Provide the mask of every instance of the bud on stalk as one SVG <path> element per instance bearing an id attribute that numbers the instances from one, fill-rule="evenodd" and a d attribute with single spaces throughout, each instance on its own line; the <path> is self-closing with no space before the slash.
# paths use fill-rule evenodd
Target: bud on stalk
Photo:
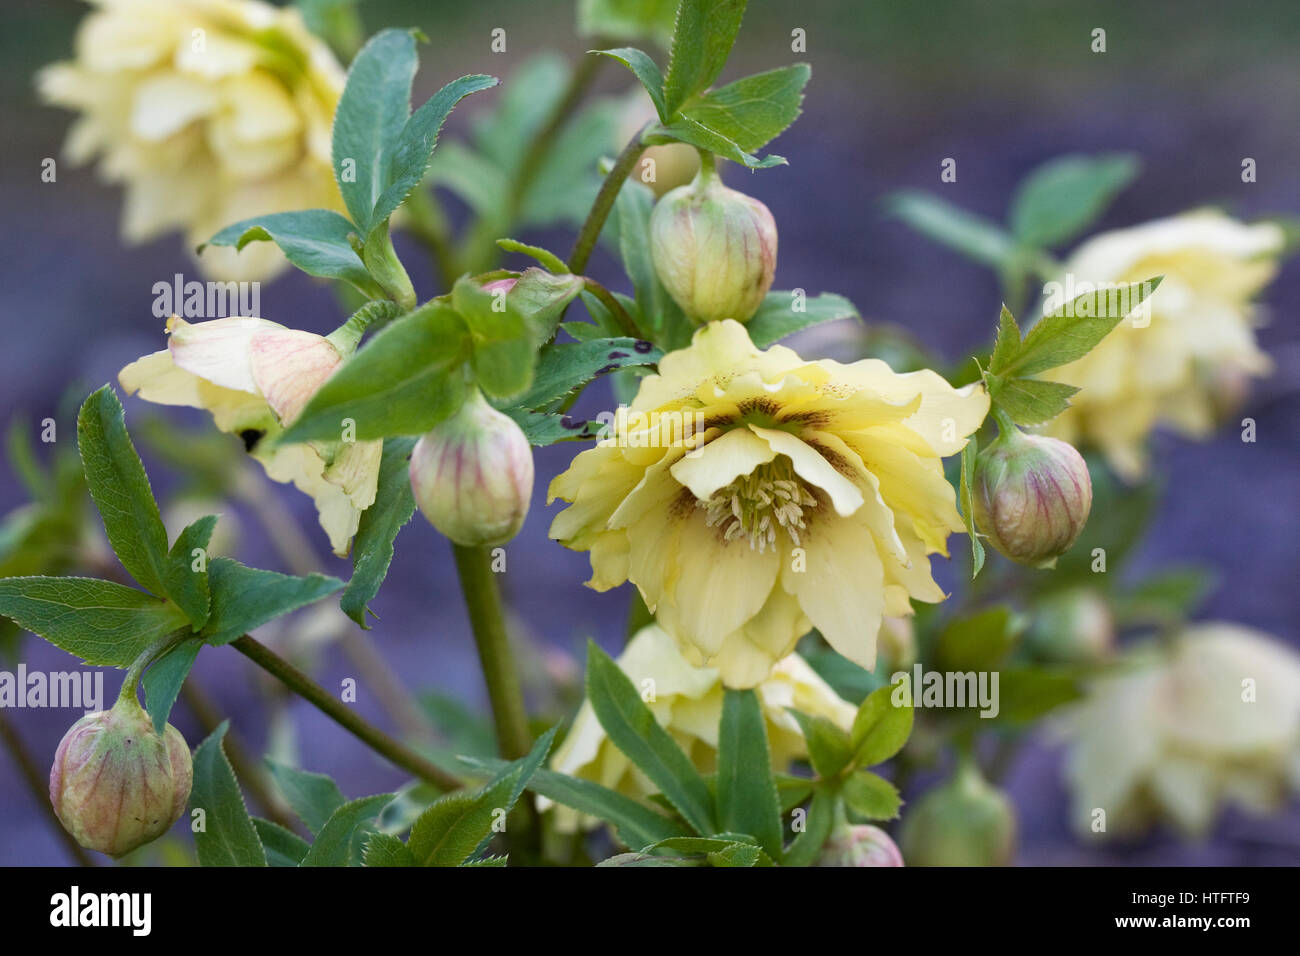
<path id="1" fill-rule="evenodd" d="M 528 512 L 534 477 L 534 463 L 528 440 L 516 422 L 490 406 L 476 387 L 472 387 L 460 410 L 419 439 L 413 451 L 409 471 L 415 501 L 426 518 L 446 537 L 462 546 L 499 545 L 511 539 L 519 530 Z"/>
<path id="2" fill-rule="evenodd" d="M 1092 499 L 1091 480 L 1083 457 L 1069 444 L 1049 437 L 1025 434 L 1008 422 L 1001 424 L 1002 430 L 997 439 L 977 455 L 972 493 L 975 523 L 999 552 L 1018 563 L 1048 569 L 1074 543 L 1087 521 Z"/>
<path id="3" fill-rule="evenodd" d="M 50 797 L 54 810 L 65 828 L 82 846 L 117 857 L 150 842 L 165 833 L 184 811 L 192 786 L 192 761 L 188 746 L 178 730 L 168 723 L 162 735 L 156 733 L 152 720 L 133 696 L 123 695 L 111 710 L 87 714 L 73 725 L 58 745 L 50 776 Z"/>
<path id="4" fill-rule="evenodd" d="M 883 830 L 871 825 L 851 825 L 844 822 L 833 830 L 815 865 L 821 867 L 903 867 L 904 861 L 901 852 L 895 843 Z"/>
<path id="5" fill-rule="evenodd" d="M 650 221 L 651 255 L 657 275 L 670 295 L 692 321 L 701 323 L 731 318 L 745 323 L 754 315 L 773 282 L 777 251 L 777 231 L 772 215 L 763 203 L 723 185 L 716 172 L 713 155 L 702 153 L 702 170 L 691 184 L 670 191 L 657 203 Z"/>
<path id="6" fill-rule="evenodd" d="M 1014 809 L 1006 796 L 983 778 L 972 763 L 965 763 L 954 778 L 924 795 L 904 819 L 901 836 L 903 853 L 911 866 L 1004 866 L 1010 864 L 1014 855 L 1016 823 Z"/>

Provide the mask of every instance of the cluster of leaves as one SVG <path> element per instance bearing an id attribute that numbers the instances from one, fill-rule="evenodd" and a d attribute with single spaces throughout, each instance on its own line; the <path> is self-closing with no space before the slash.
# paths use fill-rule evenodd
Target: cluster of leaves
<path id="1" fill-rule="evenodd" d="M 107 385 L 87 397 L 78 416 L 78 446 L 87 484 L 110 543 L 124 570 L 141 586 L 137 588 L 99 578 L 22 576 L 0 578 L 0 614 L 90 664 L 125 668 L 158 644 L 168 648 L 145 675 L 146 706 L 158 729 L 164 725 L 181 686 L 201 647 L 225 645 L 268 621 L 330 595 L 343 586 L 337 579 L 317 574 L 298 577 L 247 567 L 227 557 L 208 558 L 205 551 L 218 519 L 210 514 L 185 527 L 170 544 L 144 468 L 127 432 L 121 404 Z"/>

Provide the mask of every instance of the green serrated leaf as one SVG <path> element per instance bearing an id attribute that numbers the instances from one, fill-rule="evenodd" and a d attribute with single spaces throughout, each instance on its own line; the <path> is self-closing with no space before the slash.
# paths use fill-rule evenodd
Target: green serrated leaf
<path id="1" fill-rule="evenodd" d="M 232 559 L 220 557 L 211 560 L 209 567 L 209 582 L 211 590 L 211 615 L 201 634 L 206 643 L 216 646 L 226 644 L 275 618 L 326 597 L 343 587 L 343 583 L 335 578 L 315 573 L 300 577 L 247 567 Z"/>
<path id="2" fill-rule="evenodd" d="M 272 867 L 298 867 L 310 849 L 310 845 L 298 835 L 274 822 L 254 816 L 252 822 L 264 849 L 268 865 Z"/>
<path id="3" fill-rule="evenodd" d="M 999 225 L 961 209 L 946 201 L 925 193 L 913 191 L 900 191 L 889 196 L 884 200 L 886 210 L 926 237 L 948 247 L 977 262 L 997 268 L 1005 267 L 1016 255 L 1016 241 Z"/>
<path id="4" fill-rule="evenodd" d="M 991 374 L 988 377 L 989 394 L 994 403 L 1011 417 L 1016 424 L 1026 426 L 1041 424 L 1051 420 L 1070 407 L 1070 398 L 1081 389 L 1064 383 L 1024 378 L 1003 379 Z"/>
<path id="5" fill-rule="evenodd" d="M 229 727 L 229 721 L 224 721 L 198 746 L 193 755 L 193 782 L 190 799 L 190 809 L 203 811 L 203 827 L 194 831 L 194 840 L 200 866 L 250 866 L 263 867 L 268 866 L 266 852 L 249 815 L 233 771 L 222 749 L 222 742 Z"/>
<path id="6" fill-rule="evenodd" d="M 630 680 L 610 657 L 593 642 L 589 641 L 586 680 L 587 696 L 599 721 L 614 745 L 632 760 L 698 833 L 709 834 L 715 830 L 712 796 L 706 783 L 674 740 L 658 723 Z"/>
<path id="7" fill-rule="evenodd" d="M 161 735 L 167 723 L 171 711 L 182 687 L 203 644 L 199 638 L 189 638 L 176 645 L 150 666 L 143 679 L 147 711 L 152 720 L 155 731 Z"/>
<path id="8" fill-rule="evenodd" d="M 675 142 L 684 143 L 718 155 L 752 169 L 762 169 L 789 164 L 784 157 L 770 153 L 761 159 L 741 147 L 725 135 L 684 114 L 678 114 L 671 122 L 655 124 L 643 135 L 643 144 L 654 145 Z"/>
<path id="9" fill-rule="evenodd" d="M 664 80 L 664 115 L 672 115 L 688 100 L 711 85 L 720 73 L 729 56 L 745 12 L 746 0 L 681 0 L 678 7 L 668 66 Z"/>
<path id="10" fill-rule="evenodd" d="M 218 518 L 214 515 L 207 515 L 188 525 L 177 538 L 168 554 L 164 586 L 168 595 L 186 614 L 192 626 L 197 630 L 204 626 L 210 614 L 210 597 L 206 551 Z M 197 560 L 201 570 L 193 569 Z M 194 554 L 195 550 L 201 551 L 199 555 Z"/>
<path id="11" fill-rule="evenodd" d="M 490 791 L 497 784 L 507 780 L 513 782 L 510 790 L 506 792 L 504 802 L 494 808 L 498 812 L 508 815 L 514 808 L 533 775 L 539 770 L 549 754 L 559 728 L 557 724 L 544 733 L 534 742 L 528 754 L 502 768 L 486 786 Z M 490 830 L 481 840 L 470 857 L 476 859 L 481 858 L 491 841 L 492 834 Z"/>
<path id="12" fill-rule="evenodd" d="M 380 298 L 385 294 L 368 272 L 348 238 L 351 233 L 361 239 L 365 236 L 347 219 L 333 210 L 315 209 L 269 214 L 240 221 L 221 230 L 209 239 L 207 244 L 233 247 L 238 251 L 253 241 L 273 241 L 281 250 L 287 259 L 300 270 L 316 277 L 345 281 L 369 298 Z"/>
<path id="13" fill-rule="evenodd" d="M 1055 245 L 1076 235 L 1100 215 L 1118 193 L 1137 176 L 1141 165 L 1133 155 L 1116 154 L 1099 156 L 1069 155 L 1056 158 L 1036 168 L 1025 178 L 1012 201 L 1009 219 L 1012 230 L 1023 243 L 1038 246 Z"/>
<path id="14" fill-rule="evenodd" d="M 666 46 L 670 43 L 677 9 L 677 0 L 579 0 L 577 7 L 577 22 L 579 35 L 601 38 L 637 39 L 649 37 Z"/>
<path id="15" fill-rule="evenodd" d="M 972 580 L 978 575 L 985 561 L 985 550 L 975 525 L 973 507 L 974 471 L 978 445 L 976 435 L 971 435 L 962 451 L 960 461 L 960 485 L 961 513 L 971 543 L 972 555 Z"/>
<path id="16" fill-rule="evenodd" d="M 268 757 L 264 761 L 279 791 L 289 806 L 312 834 L 319 833 L 333 814 L 347 802 L 336 783 L 326 775 L 307 771 L 277 762 Z"/>
<path id="17" fill-rule="evenodd" d="M 837 799 L 826 792 L 819 790 L 813 796 L 804 824 L 804 830 L 798 834 L 787 849 L 784 855 L 783 865 L 787 867 L 808 867 L 816 860 L 834 825 Z"/>
<path id="18" fill-rule="evenodd" d="M 717 790 L 717 804 L 719 823 L 724 829 L 753 834 L 764 851 L 774 859 L 780 859 L 782 848 L 782 828 L 777 790 L 772 774 L 770 754 L 762 710 L 755 691 L 728 689 L 725 694 L 719 734 Z"/>
<path id="19" fill-rule="evenodd" d="M 695 98 L 683 106 L 682 115 L 724 136 L 746 152 L 753 152 L 765 146 L 788 128 L 800 115 L 804 87 L 812 74 L 808 64 L 797 64 L 750 76 Z"/>
<path id="20" fill-rule="evenodd" d="M 413 867 L 418 865 L 414 856 L 397 837 L 384 833 L 373 833 L 368 836 L 363 853 L 364 865 L 368 867 Z"/>
<path id="21" fill-rule="evenodd" d="M 385 438 L 380 466 L 375 503 L 362 513 L 353 546 L 353 573 L 340 599 L 340 608 L 363 629 L 369 629 L 366 619 L 367 605 L 376 595 L 387 573 L 394 554 L 394 541 L 397 534 L 413 515 L 415 506 L 409 475 L 409 460 L 416 438 Z"/>
<path id="22" fill-rule="evenodd" d="M 1004 303 L 1001 309 L 998 332 L 988 369 L 990 373 L 999 374 L 1015 354 L 1021 344 L 1021 336 L 1019 328 L 1014 317 Z"/>
<path id="23" fill-rule="evenodd" d="M 858 770 L 846 780 L 841 790 L 841 794 L 848 808 L 860 816 L 870 820 L 890 820 L 898 818 L 902 800 L 897 789 L 887 780 L 866 770 Z"/>
<path id="24" fill-rule="evenodd" d="M 560 318 L 571 301 L 582 292 L 585 284 L 583 277 L 569 274 L 566 267 L 560 274 L 551 274 L 534 267 L 524 271 L 505 297 L 508 305 L 524 316 L 531 335 L 531 343 L 534 350 L 541 348 L 552 338 Z"/>
<path id="25" fill-rule="evenodd" d="M 393 800 L 395 794 L 389 793 L 363 798 L 346 803 L 335 810 L 321 829 L 307 854 L 303 858 L 299 866 L 307 867 L 360 865 L 361 859 L 361 850 L 367 828 L 379 815 L 385 806 Z"/>
<path id="26" fill-rule="evenodd" d="M 424 433 L 460 408 L 464 393 L 463 361 L 468 357 L 468 336 L 462 319 L 453 308 L 435 300 L 392 322 L 323 384 L 278 443 L 287 444 L 312 440 L 337 440 L 343 418 L 355 421 L 357 441 Z"/>
<path id="27" fill-rule="evenodd" d="M 827 779 L 837 776 L 852 758 L 849 736 L 843 729 L 824 717 L 810 715 L 791 709 L 791 713 L 799 724 L 808 749 L 810 762 L 820 778 Z"/>
<path id="28" fill-rule="evenodd" d="M 79 412 L 77 426 L 78 444 L 90 492 L 102 519 L 108 539 L 124 568 L 146 589 L 161 597 L 167 596 L 164 582 L 167 568 L 167 535 L 144 468 L 127 432 L 123 409 L 111 387 L 106 385 L 87 397 Z"/>
<path id="29" fill-rule="evenodd" d="M 0 614 L 58 647 L 94 666 L 127 667 L 145 650 L 164 636 L 189 627 L 187 618 L 177 606 L 129 587 L 98 579 L 69 577 L 14 577 L 0 579 Z"/>
<path id="30" fill-rule="evenodd" d="M 870 767 L 889 759 L 901 750 L 911 733 L 914 713 L 910 696 L 904 706 L 896 706 L 893 700 L 895 688 L 891 685 L 880 688 L 868 696 L 859 707 L 850 735 L 853 765 L 857 767 Z"/>
<path id="31" fill-rule="evenodd" d="M 649 96 L 660 119 L 666 121 L 669 115 L 665 100 L 663 76 L 658 66 L 650 56 L 638 49 L 630 47 L 591 51 L 612 58 L 621 63 L 630 70 Z"/>
<path id="32" fill-rule="evenodd" d="M 457 866 L 473 855 L 485 836 L 490 836 L 499 812 L 506 804 L 522 770 L 518 769 L 476 794 L 453 793 L 440 798 L 419 817 L 413 826 L 407 845 L 419 866 Z"/>
<path id="33" fill-rule="evenodd" d="M 806 328 L 826 322 L 848 319 L 860 320 L 861 316 L 850 300 L 838 294 L 824 293 L 809 298 L 792 291 L 773 291 L 766 295 L 755 314 L 746 325 L 746 329 L 755 345 L 760 348 L 766 348 L 789 335 Z"/>
<path id="34" fill-rule="evenodd" d="M 526 409 L 537 409 L 557 400 L 586 385 L 596 377 L 626 367 L 656 365 L 663 353 L 647 342 L 627 337 L 599 338 L 580 343 L 550 345 L 543 349 L 539 357 L 533 383 L 529 390 L 509 404 Z"/>

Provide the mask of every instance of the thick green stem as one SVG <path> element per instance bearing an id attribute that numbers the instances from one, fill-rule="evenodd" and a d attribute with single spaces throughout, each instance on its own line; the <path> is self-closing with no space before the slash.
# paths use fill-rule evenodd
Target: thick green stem
<path id="1" fill-rule="evenodd" d="M 634 338 L 641 339 L 645 338 L 631 317 L 609 290 L 599 283 L 589 278 L 584 278 L 584 284 L 586 291 L 591 292 L 606 308 L 625 335 Z"/>
<path id="2" fill-rule="evenodd" d="M 251 637 L 245 635 L 232 642 L 231 646 L 281 681 L 292 690 L 362 741 L 396 765 L 444 791 L 459 789 L 462 783 L 402 743 L 370 724 L 291 664 Z"/>
<path id="3" fill-rule="evenodd" d="M 532 745 L 520 682 L 509 645 L 498 587 L 490 565 L 491 559 L 487 547 L 453 545 L 454 555 L 487 688 L 501 755 L 512 761 L 526 755 Z"/>
<path id="4" fill-rule="evenodd" d="M 619 192 L 631 173 L 645 148 L 641 143 L 643 129 L 637 131 L 616 160 L 606 177 L 580 232 L 568 262 L 571 274 L 581 274 L 585 268 L 607 218 L 614 205 Z"/>

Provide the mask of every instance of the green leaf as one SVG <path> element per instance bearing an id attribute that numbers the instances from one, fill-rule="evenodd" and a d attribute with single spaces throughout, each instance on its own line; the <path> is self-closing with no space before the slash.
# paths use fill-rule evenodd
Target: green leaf
<path id="1" fill-rule="evenodd" d="M 692 867 L 701 865 L 699 858 L 689 858 L 657 856 L 631 852 L 615 855 L 597 863 L 597 867 Z"/>
<path id="2" fill-rule="evenodd" d="M 598 376 L 626 367 L 656 365 L 663 353 L 648 342 L 627 337 L 599 338 L 580 343 L 553 344 L 545 347 L 540 354 L 533 383 L 527 392 L 509 403 L 521 408 L 531 409 L 540 408 L 581 388 Z"/>
<path id="3" fill-rule="evenodd" d="M 585 284 L 583 277 L 570 274 L 566 270 L 554 275 L 534 267 L 525 270 L 506 295 L 507 304 L 526 318 L 531 334 L 531 343 L 534 351 L 545 345 L 552 337 L 561 316 L 568 304 L 583 291 Z"/>
<path id="4" fill-rule="evenodd" d="M 189 673 L 196 658 L 203 645 L 201 639 L 188 638 L 172 648 L 148 668 L 143 679 L 147 711 L 152 719 L 155 731 L 161 735 L 182 686 Z"/>
<path id="5" fill-rule="evenodd" d="M 496 809 L 508 815 L 512 811 L 533 775 L 539 770 L 549 754 L 560 725 L 557 724 L 544 733 L 535 741 L 528 754 L 501 769 L 488 785 L 488 789 L 493 789 L 495 785 L 506 780 L 512 781 L 512 787 L 505 793 L 506 800 Z M 479 859 L 491 842 L 492 834 L 490 830 L 482 839 L 471 856 Z"/>
<path id="6" fill-rule="evenodd" d="M 196 629 L 202 628 L 210 615 L 210 593 L 206 567 L 207 563 L 206 551 L 218 516 L 208 515 L 188 525 L 177 538 L 168 554 L 165 576 L 166 593 L 186 614 L 192 626 Z M 202 570 L 194 571 L 195 549 L 202 550 Z"/>
<path id="7" fill-rule="evenodd" d="M 675 851 L 690 856 L 705 856 L 710 865 L 728 867 L 751 867 L 761 864 L 771 867 L 772 861 L 761 847 L 752 842 L 722 837 L 681 837 L 665 840 L 644 848 L 641 853 L 648 854 L 663 850 Z"/>
<path id="8" fill-rule="evenodd" d="M 363 853 L 364 865 L 368 867 L 413 867 L 418 865 L 414 856 L 397 837 L 381 832 L 369 834 Z"/>
<path id="9" fill-rule="evenodd" d="M 361 860 L 361 846 L 369 825 L 377 818 L 384 807 L 394 799 L 394 794 L 388 793 L 363 798 L 346 803 L 333 812 L 320 831 L 300 865 L 304 867 L 360 865 Z"/>
<path id="10" fill-rule="evenodd" d="M 468 356 L 466 326 L 456 311 L 444 303 L 432 301 L 390 324 L 326 381 L 287 431 L 278 440 L 279 444 L 339 438 L 344 418 L 355 421 L 357 441 L 404 435 L 420 435 L 456 411 L 463 400 L 464 382 L 460 367 Z"/>
<path id="11" fill-rule="evenodd" d="M 800 114 L 804 88 L 812 72 L 808 64 L 797 64 L 750 76 L 696 98 L 683 107 L 681 114 L 726 137 L 748 153 L 762 148 L 788 128 Z"/>
<path id="12" fill-rule="evenodd" d="M 229 720 L 222 722 L 195 750 L 193 758 L 193 782 L 190 800 L 191 810 L 203 810 L 204 828 L 193 834 L 199 865 L 209 867 L 267 866 L 266 853 L 246 808 L 233 771 L 222 749 L 222 742 L 229 727 Z"/>
<path id="13" fill-rule="evenodd" d="M 702 835 L 714 832 L 713 801 L 707 785 L 699 773 L 669 734 L 660 726 L 630 680 L 594 641 L 589 641 L 586 680 L 587 696 L 599 721 L 614 745 L 633 761 L 694 829 Z"/>
<path id="14" fill-rule="evenodd" d="M 837 776 L 848 763 L 852 756 L 849 736 L 843 729 L 824 717 L 810 715 L 791 709 L 793 715 L 799 724 L 807 745 L 812 766 L 820 778 L 827 779 Z"/>
<path id="15" fill-rule="evenodd" d="M 1064 383 L 1024 378 L 1004 379 L 990 373 L 987 382 L 991 399 L 1019 425 L 1030 426 L 1045 423 L 1059 415 L 1070 406 L 1070 398 L 1081 389 Z"/>
<path id="16" fill-rule="evenodd" d="M 279 791 L 295 814 L 313 834 L 319 833 L 334 813 L 347 802 L 337 785 L 329 776 L 300 769 L 266 758 L 265 763 Z"/>
<path id="17" fill-rule="evenodd" d="M 850 735 L 854 767 L 868 767 L 884 762 L 899 752 L 907 741 L 912 729 L 914 713 L 910 694 L 905 706 L 895 706 L 892 697 L 896 689 L 891 685 L 879 689 L 868 696 L 859 707 Z"/>
<path id="18" fill-rule="evenodd" d="M 915 191 L 899 191 L 885 198 L 886 210 L 926 237 L 946 246 L 977 262 L 994 267 L 1002 267 L 1011 261 L 1015 253 L 1015 240 L 997 224 L 968 212 L 929 194 Z"/>
<path id="19" fill-rule="evenodd" d="M 773 778 L 764 717 L 756 693 L 752 690 L 728 689 L 725 693 L 719 736 L 717 790 L 717 803 L 719 822 L 723 829 L 753 834 L 770 857 L 779 860 L 782 848 L 782 828 L 776 784 Z"/>
<path id="20" fill-rule="evenodd" d="M 1043 316 L 1028 332 L 1015 355 L 1003 368 L 1002 375 L 1029 376 L 1077 360 L 1088 353 L 1127 315 L 1137 309 L 1160 284 L 1162 276 L 1110 289 L 1102 289 L 1080 295 L 1070 302 Z"/>
<path id="21" fill-rule="evenodd" d="M 723 134 L 684 114 L 678 114 L 671 122 L 656 124 L 648 129 L 642 140 L 647 146 L 675 142 L 685 143 L 718 155 L 752 169 L 762 169 L 789 164 L 785 158 L 771 153 L 760 159 Z"/>
<path id="22" fill-rule="evenodd" d="M 775 780 L 777 787 L 781 813 L 784 816 L 803 803 L 812 795 L 815 782 L 807 778 L 788 774 L 775 774 Z"/>
<path id="23" fill-rule="evenodd" d="M 479 794 L 452 793 L 437 800 L 415 821 L 407 845 L 420 866 L 457 866 L 469 859 L 476 851 L 485 837 L 490 837 L 498 812 L 506 807 L 517 781 L 523 775 L 523 767 L 512 765 L 513 769 L 505 776 L 486 787 Z"/>
<path id="24" fill-rule="evenodd" d="M 391 150 L 391 154 L 383 181 L 383 188 L 376 200 L 368 222 L 370 228 L 387 219 L 403 202 L 424 176 L 443 123 L 456 104 L 467 95 L 496 86 L 500 81 L 495 77 L 484 75 L 466 75 L 449 83 L 410 115 Z"/>
<path id="25" fill-rule="evenodd" d="M 978 448 L 976 435 L 971 435 L 962 451 L 960 461 L 960 487 L 961 513 L 970 539 L 972 552 L 972 580 L 978 575 L 985 561 L 985 550 L 975 525 L 973 507 L 974 471 Z"/>
<path id="26" fill-rule="evenodd" d="M 58 647 L 94 666 L 127 667 L 148 647 L 166 635 L 188 627 L 188 620 L 177 606 L 123 585 L 91 578 L 63 577 L 14 577 L 0 579 L 0 614 Z"/>
<path id="27" fill-rule="evenodd" d="M 539 335 L 532 316 L 525 314 L 508 294 L 502 299 L 484 290 L 472 278 L 464 277 L 455 283 L 451 294 L 453 307 L 468 327 L 472 345 L 471 361 L 477 383 L 487 395 L 497 398 L 506 398 L 524 392 L 531 384 L 536 360 Z"/>
<path id="28" fill-rule="evenodd" d="M 375 224 L 372 214 L 386 185 L 386 175 L 410 112 L 411 87 L 418 64 L 414 37 L 410 30 L 388 29 L 373 36 L 354 58 L 334 116 L 332 151 L 334 174 L 348 211 L 360 237 L 365 238 Z"/>
<path id="29" fill-rule="evenodd" d="M 990 373 L 1000 374 L 1018 350 L 1021 342 L 1021 333 L 1014 317 L 1004 303 L 1001 309 L 998 332 L 988 369 Z"/>
<path id="30" fill-rule="evenodd" d="M 826 322 L 848 319 L 862 319 L 857 310 L 847 298 L 833 293 L 825 293 L 809 298 L 794 291 L 773 291 L 766 295 L 755 314 L 745 326 L 756 347 L 764 348 L 797 331 Z"/>
<path id="31" fill-rule="evenodd" d="M 313 209 L 269 214 L 240 221 L 219 231 L 206 243 L 217 246 L 231 246 L 238 250 L 255 241 L 273 241 L 292 264 L 307 274 L 322 278 L 344 280 L 369 298 L 381 298 L 385 294 L 369 273 L 347 237 L 351 234 L 364 239 L 353 224 L 337 212 L 321 209 Z"/>
<path id="32" fill-rule="evenodd" d="M 518 424 L 531 445 L 540 447 L 547 446 L 563 441 L 595 438 L 600 434 L 601 422 L 594 420 L 576 419 L 568 415 L 533 411 L 515 406 L 498 409 Z"/>
<path id="33" fill-rule="evenodd" d="M 813 796 L 804 824 L 804 830 L 796 836 L 784 854 L 783 865 L 787 867 L 808 867 L 815 861 L 830 834 L 834 824 L 837 799 L 824 791 L 819 790 Z"/>
<path id="34" fill-rule="evenodd" d="M 1175 624 L 1184 620 L 1199 607 L 1216 583 L 1215 575 L 1206 568 L 1189 566 L 1163 569 L 1143 579 L 1116 599 L 1116 614 L 1127 624 L 1139 623 L 1154 624 Z"/>
<path id="35" fill-rule="evenodd" d="M 560 275 L 569 274 L 567 264 L 555 254 L 542 247 L 528 244 L 509 238 L 497 239 L 497 245 L 504 251 L 526 255 L 537 261 L 546 269 L 554 275 Z"/>
<path id="36" fill-rule="evenodd" d="M 1075 236 L 1100 215 L 1118 193 L 1138 175 L 1140 165 L 1135 156 L 1120 154 L 1098 156 L 1068 155 L 1054 159 L 1036 168 L 1025 178 L 1012 201 L 1009 218 L 1012 230 L 1023 243 L 1036 246 L 1054 245 Z"/>
<path id="37" fill-rule="evenodd" d="M 971 615 L 953 620 L 940 632 L 935 650 L 935 658 L 939 670 L 959 672 L 996 670 L 1013 647 L 1023 628 L 1020 621 L 1014 617 L 1007 606 L 997 606 Z M 918 688 L 912 688 L 913 694 L 918 693 Z"/>
<path id="38" fill-rule="evenodd" d="M 728 59 L 746 9 L 746 0 L 681 0 L 677 13 L 668 68 L 664 81 L 664 115 L 672 115 L 690 98 L 703 91 L 714 82 Z"/>
<path id="39" fill-rule="evenodd" d="M 123 408 L 110 386 L 105 385 L 88 397 L 80 408 L 77 425 L 78 444 L 90 492 L 100 513 L 109 541 L 123 566 L 144 588 L 159 596 L 166 596 L 167 536 L 145 470 L 126 430 Z"/>
<path id="40" fill-rule="evenodd" d="M 1052 710 L 1081 697 L 1083 689 L 1077 676 L 1071 672 L 1037 667 L 1006 668 L 1000 672 L 997 721 L 1004 725 L 1027 726 L 1039 720 Z"/>
<path id="41" fill-rule="evenodd" d="M 664 81 L 661 71 L 653 59 L 641 50 L 631 47 L 597 50 L 593 53 L 610 57 L 621 63 L 631 71 L 649 96 L 661 121 L 667 121 L 669 114 L 664 97 Z"/>
<path id="42" fill-rule="evenodd" d="M 298 835 L 274 822 L 258 817 L 252 817 L 252 822 L 265 851 L 267 862 L 270 867 L 298 867 L 310 849 L 310 845 Z"/>
<path id="43" fill-rule="evenodd" d="M 671 40 L 678 0 L 579 0 L 577 8 L 577 27 L 580 35 L 601 38 L 637 39 L 649 37 L 667 47 Z"/>
<path id="44" fill-rule="evenodd" d="M 892 820 L 898 817 L 902 802 L 898 790 L 887 780 L 866 770 L 858 770 L 845 781 L 841 794 L 849 809 L 868 820 Z"/>
<path id="45" fill-rule="evenodd" d="M 412 517 L 415 507 L 409 476 L 409 459 L 416 439 L 407 437 L 385 439 L 381 461 L 375 502 L 362 513 L 353 547 L 353 573 L 340 599 L 340 608 L 363 629 L 369 629 L 366 619 L 367 605 L 376 595 L 387 573 L 394 554 L 394 541 L 398 532 Z"/>
<path id="46" fill-rule="evenodd" d="M 322 599 L 343 587 L 343 583 L 336 578 L 315 573 L 300 577 L 247 567 L 232 559 L 217 556 L 209 564 L 209 579 L 211 590 L 211 617 L 201 633 L 206 643 L 215 646 L 226 644 L 277 617 Z"/>

